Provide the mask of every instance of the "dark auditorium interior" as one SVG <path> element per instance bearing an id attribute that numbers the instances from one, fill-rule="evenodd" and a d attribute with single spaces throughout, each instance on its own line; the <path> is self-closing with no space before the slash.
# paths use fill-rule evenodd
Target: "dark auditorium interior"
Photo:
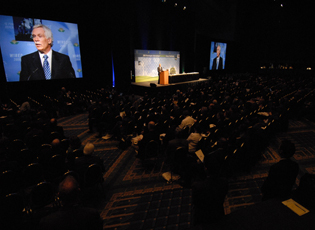
<path id="1" fill-rule="evenodd" d="M 83 77 L 79 79 L 62 79 L 42 81 L 8 82 L 6 76 L 4 59 L 0 54 L 0 229 L 86 229 L 123 230 L 128 229 L 193 229 L 230 229 L 237 230 L 262 229 L 315 229 L 315 47 L 311 31 L 314 27 L 315 17 L 311 1 L 265 0 L 176 0 L 68 1 L 38 2 L 17 0 L 1 2 L 0 15 L 28 17 L 78 24 Z M 136 83 L 134 52 L 138 50 L 180 51 L 180 73 L 198 73 L 199 79 L 163 85 L 156 81 Z M 227 44 L 225 70 L 209 70 L 210 41 L 221 41 Z M 85 167 L 79 164 L 86 160 Z"/>

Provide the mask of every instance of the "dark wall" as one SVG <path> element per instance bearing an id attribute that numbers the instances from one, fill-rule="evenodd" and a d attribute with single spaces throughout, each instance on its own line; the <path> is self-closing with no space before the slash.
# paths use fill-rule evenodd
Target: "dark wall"
<path id="1" fill-rule="evenodd" d="M 29 16 L 61 21 L 73 22 L 78 24 L 80 41 L 83 75 L 82 81 L 68 81 L 36 83 L 26 88 L 33 92 L 40 86 L 46 89 L 54 89 L 65 85 L 69 87 L 96 88 L 112 86 L 112 64 L 113 64 L 116 81 L 116 87 L 120 89 L 128 89 L 134 69 L 133 54 L 133 49 L 173 50 L 181 52 L 181 71 L 189 72 L 196 71 L 203 73 L 204 69 L 209 66 L 209 47 L 211 39 L 228 42 L 226 70 L 240 72 L 258 70 L 261 60 L 281 60 L 287 59 L 302 62 L 314 60 L 313 36 L 310 34 L 315 22 L 311 5 L 312 1 L 298 2 L 284 1 L 284 6 L 280 7 L 280 1 L 269 0 L 265 1 L 253 0 L 238 1 L 230 0 L 183 0 L 179 1 L 168 0 L 164 3 L 160 0 L 84 1 L 69 0 L 65 1 L 57 0 L 53 2 L 37 4 L 36 2 L 18 0 L 13 2 L 1 3 L 0 14 L 20 16 Z M 3 67 L 1 61 L 0 70 L 1 92 L 11 93 L 15 90 L 25 89 L 24 85 L 5 83 Z M 178 3 L 177 7 L 173 7 L 176 1 Z M 188 7 L 183 11 L 183 6 Z"/>

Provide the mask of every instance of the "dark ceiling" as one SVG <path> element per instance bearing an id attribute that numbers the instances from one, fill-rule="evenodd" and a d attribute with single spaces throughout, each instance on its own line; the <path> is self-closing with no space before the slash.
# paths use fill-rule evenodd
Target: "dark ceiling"
<path id="1" fill-rule="evenodd" d="M 174 39 L 164 36 L 164 45 L 171 40 L 176 44 L 181 40 L 188 39 L 183 34 L 188 33 L 207 36 L 211 39 L 223 40 L 234 43 L 235 51 L 241 58 L 250 58 L 256 60 L 298 60 L 307 61 L 314 60 L 314 51 L 313 38 L 311 31 L 315 24 L 312 1 L 248 0 L 167 0 L 163 2 L 159 0 L 137 0 L 103 1 L 56 0 L 48 3 L 17 0 L 13 2 L 1 3 L 0 14 L 9 14 L 17 16 L 30 16 L 62 21 L 75 22 L 79 24 L 80 38 L 90 44 L 92 37 L 94 43 L 105 36 L 107 42 L 111 43 L 111 39 L 120 40 L 123 33 L 127 35 L 122 41 L 127 42 L 130 49 L 139 48 L 143 34 L 148 33 L 147 39 L 153 40 L 159 38 L 158 34 L 165 33 L 178 38 Z M 166 25 L 171 23 L 175 31 L 181 31 L 180 35 L 169 32 Z M 148 48 L 161 48 L 151 42 Z M 87 45 L 88 50 L 94 47 Z M 186 5 L 186 11 L 181 9 Z M 117 33 L 120 37 L 115 37 Z M 177 3 L 177 7 L 173 6 Z"/>

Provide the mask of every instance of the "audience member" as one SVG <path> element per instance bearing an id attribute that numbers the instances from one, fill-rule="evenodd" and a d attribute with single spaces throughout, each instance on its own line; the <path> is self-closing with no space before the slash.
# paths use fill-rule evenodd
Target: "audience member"
<path id="1" fill-rule="evenodd" d="M 29 101 L 28 100 L 24 102 L 23 102 L 19 108 L 20 111 L 23 112 L 27 112 L 31 110 L 31 107 Z"/>
<path id="2" fill-rule="evenodd" d="M 67 153 L 73 152 L 73 151 L 78 149 L 83 151 L 84 146 L 82 146 L 82 143 L 79 137 L 77 136 L 71 136 L 69 139 L 69 148 L 67 149 Z"/>
<path id="3" fill-rule="evenodd" d="M 184 138 L 184 134 L 183 131 L 176 131 L 175 136 L 175 138 L 169 141 L 166 150 L 166 155 L 167 159 L 172 158 L 173 155 L 177 148 L 181 147 L 185 148 L 188 153 L 188 143 L 187 139 Z"/>
<path id="4" fill-rule="evenodd" d="M 49 230 L 63 230 L 67 230 L 71 229 L 76 230 L 84 230 L 88 229 L 95 230 L 99 230 L 103 229 L 102 220 L 98 211 L 94 209 L 90 208 L 82 207 L 79 204 L 80 189 L 79 184 L 73 176 L 68 175 L 60 184 L 59 187 L 58 196 L 61 202 L 62 207 L 58 211 L 54 212 L 47 216 L 41 219 L 39 225 L 38 229 Z"/>
<path id="5" fill-rule="evenodd" d="M 89 114 L 88 117 L 89 133 L 93 133 L 95 128 L 96 128 L 99 133 L 99 135 L 97 136 L 101 137 L 103 127 L 100 126 L 100 123 L 102 118 L 103 110 L 101 101 L 96 101 L 98 102 L 90 102 L 92 103 L 88 106 L 87 110 Z"/>
<path id="6" fill-rule="evenodd" d="M 41 120 L 43 119 L 38 119 L 35 121 L 31 122 L 30 127 L 28 131 L 29 132 L 26 132 L 24 139 L 27 144 L 30 144 L 32 140 L 32 138 L 36 135 L 40 136 L 43 141 L 44 139 L 44 129 L 43 124 L 45 123 Z"/>
<path id="7" fill-rule="evenodd" d="M 217 162 L 216 158 L 211 155 L 206 155 L 204 159 L 204 168 L 207 175 L 206 179 L 202 181 L 197 181 L 192 184 L 193 215 L 193 222 L 195 226 L 202 226 L 219 221 L 225 214 L 223 205 L 226 195 L 228 191 L 228 180 L 220 175 L 221 165 Z"/>
<path id="8" fill-rule="evenodd" d="M 74 170 L 75 157 L 76 158 L 77 157 L 83 156 L 83 150 L 84 146 L 83 146 L 79 137 L 77 136 L 71 136 L 69 139 L 69 146 L 67 150 L 66 151 L 66 157 L 68 166 L 70 170 Z"/>
<path id="9" fill-rule="evenodd" d="M 54 139 L 53 139 L 51 143 L 53 155 L 57 155 L 58 154 L 62 156 L 64 157 L 62 158 L 66 158 L 66 150 L 62 148 L 61 142 L 60 139 L 56 138 Z"/>
<path id="10" fill-rule="evenodd" d="M 47 134 L 49 137 L 52 132 L 57 132 L 59 135 L 59 139 L 61 140 L 65 138 L 64 133 L 63 127 L 58 125 L 57 120 L 56 118 L 51 118 L 47 127 Z"/>
<path id="11" fill-rule="evenodd" d="M 92 164 L 96 164 L 100 166 L 103 172 L 105 172 L 105 167 L 103 161 L 100 157 L 93 154 L 95 149 L 94 145 L 91 143 L 87 143 L 84 148 L 83 151 L 83 153 L 84 155 L 75 159 L 74 167 L 76 172 L 77 172 L 81 179 L 82 181 L 85 173 L 88 167 Z"/>
<path id="12" fill-rule="evenodd" d="M 195 119 L 191 116 L 189 111 L 187 110 L 186 109 L 183 113 L 183 114 L 185 118 L 181 121 L 180 125 L 176 128 L 177 131 L 181 131 L 185 129 L 187 127 L 189 127 L 189 129 L 195 124 L 196 120 L 197 119 Z"/>
<path id="13" fill-rule="evenodd" d="M 261 188 L 263 196 L 262 200 L 265 200 L 273 198 L 284 199 L 289 198 L 291 195 L 292 189 L 295 183 L 299 170 L 299 165 L 294 161 L 290 159 L 295 153 L 295 145 L 289 140 L 286 139 L 282 141 L 280 148 L 279 153 L 282 158 L 279 162 L 271 166 L 269 172 L 268 176 Z"/>
<path id="14" fill-rule="evenodd" d="M 201 128 L 199 124 L 195 124 L 193 127 L 194 131 L 191 133 L 187 139 L 188 143 L 188 151 L 191 153 L 193 153 L 197 151 L 197 146 L 202 137 L 201 132 Z"/>
<path id="15" fill-rule="evenodd" d="M 143 138 L 138 142 L 138 146 L 139 148 L 137 157 L 142 160 L 146 159 L 145 158 L 145 149 L 147 144 L 152 140 L 156 141 L 158 143 L 160 142 L 159 137 L 160 136 L 155 127 L 155 123 L 154 121 L 150 121 L 148 124 L 147 130 L 144 130 L 143 133 Z"/>

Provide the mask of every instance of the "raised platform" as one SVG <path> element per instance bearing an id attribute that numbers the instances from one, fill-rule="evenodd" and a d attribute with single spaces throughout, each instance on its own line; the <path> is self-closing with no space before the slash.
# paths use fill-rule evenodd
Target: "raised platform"
<path id="1" fill-rule="evenodd" d="M 182 82 L 175 83 L 171 83 L 167 85 L 164 85 L 158 84 L 158 81 L 141 82 L 137 83 L 131 83 L 131 87 L 132 91 L 136 94 L 143 94 L 144 92 L 153 93 L 169 91 L 174 91 L 178 89 L 182 90 L 191 87 L 204 83 L 208 82 L 209 80 L 210 79 L 200 78 L 197 80 L 193 80 Z"/>

